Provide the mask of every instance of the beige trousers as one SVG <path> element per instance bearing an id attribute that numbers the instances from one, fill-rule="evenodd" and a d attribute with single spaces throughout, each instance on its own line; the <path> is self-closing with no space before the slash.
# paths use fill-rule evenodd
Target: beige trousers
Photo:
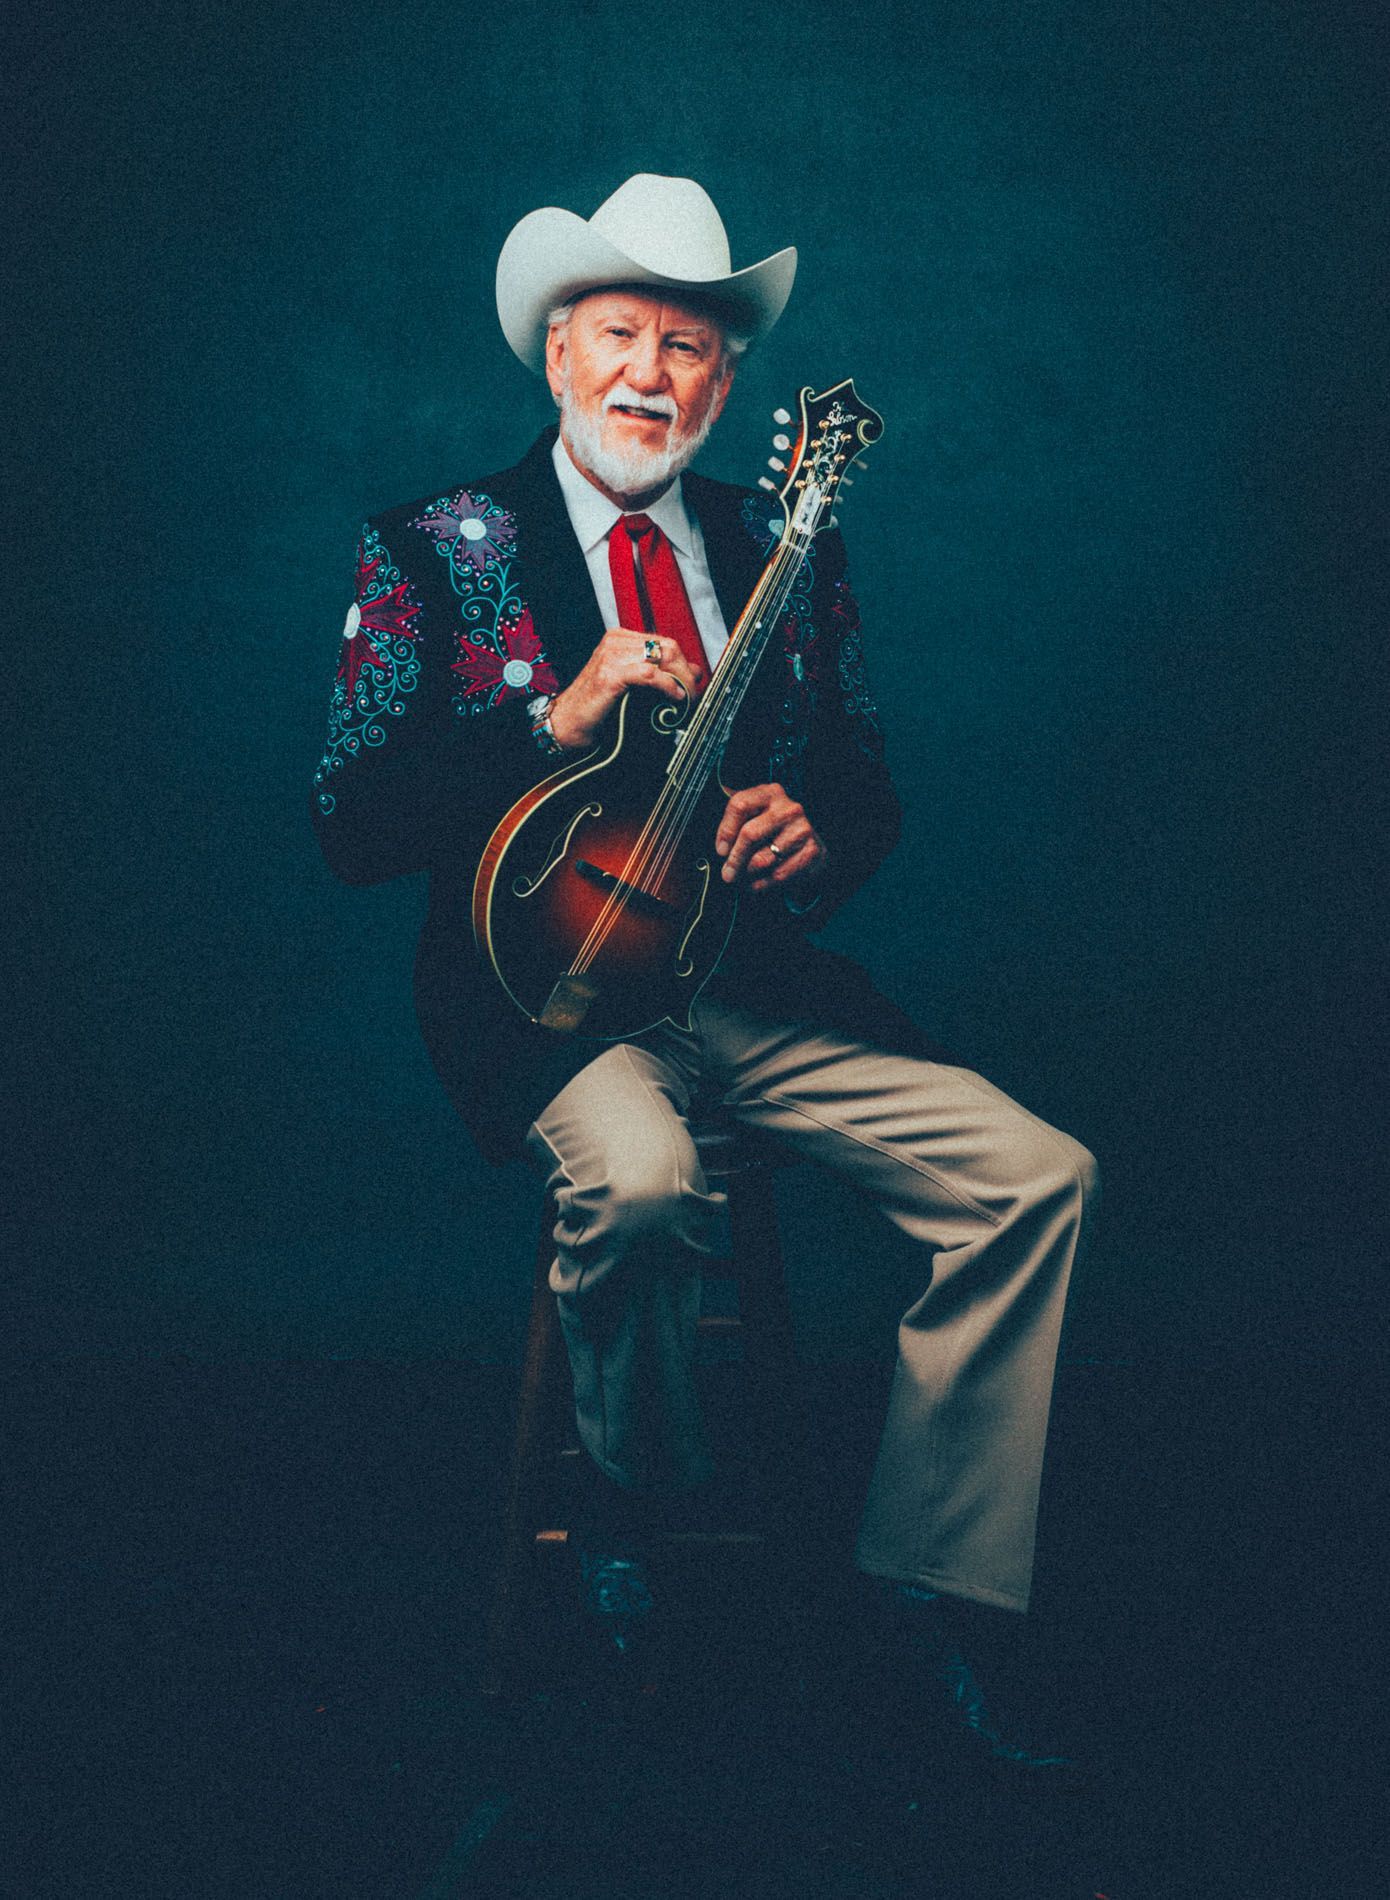
<path id="1" fill-rule="evenodd" d="M 848 1180 L 922 1248 L 922 1293 L 900 1320 L 898 1365 L 854 1555 L 859 1569 L 1018 1611 L 1028 1607 L 1043 1450 L 1064 1298 L 1096 1172 L 1090 1153 L 966 1069 L 900 1054 L 800 1023 L 785 1023 L 706 995 L 696 1005 L 693 1034 L 666 1028 L 606 1049 L 555 1097 L 529 1130 L 530 1151 L 557 1195 L 556 1256 L 551 1276 L 572 1367 L 580 1438 L 602 1469 L 622 1485 L 644 1489 L 689 1485 L 712 1469 L 692 1376 L 703 1256 L 719 1245 L 721 1198 L 706 1185 L 686 1121 L 696 1092 L 721 1091 L 724 1112 Z"/>

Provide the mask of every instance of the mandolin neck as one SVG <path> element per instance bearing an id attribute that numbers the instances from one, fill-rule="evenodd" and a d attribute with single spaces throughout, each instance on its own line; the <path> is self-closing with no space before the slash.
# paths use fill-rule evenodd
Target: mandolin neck
<path id="1" fill-rule="evenodd" d="M 688 811 L 687 796 L 700 793 L 717 768 L 756 668 L 782 618 L 790 594 L 822 524 L 835 525 L 831 507 L 850 464 L 882 434 L 882 418 L 859 399 L 850 379 L 816 395 L 807 387 L 800 393 L 800 429 L 792 464 L 777 500 L 786 520 L 780 538 L 733 632 L 707 689 L 677 745 L 668 772 L 668 782 L 677 796 L 676 813 Z M 779 448 L 791 447 L 786 436 L 773 439 Z M 791 425 L 791 416 L 780 411 L 777 418 Z"/>
<path id="2" fill-rule="evenodd" d="M 787 526 L 737 622 L 672 761 L 670 777 L 692 790 L 702 787 L 718 767 L 736 717 L 774 630 L 779 626 L 792 589 L 814 541 L 814 535 Z"/>

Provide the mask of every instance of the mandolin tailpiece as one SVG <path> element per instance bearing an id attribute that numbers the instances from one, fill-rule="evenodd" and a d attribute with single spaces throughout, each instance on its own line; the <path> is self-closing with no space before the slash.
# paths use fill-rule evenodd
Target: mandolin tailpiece
<path id="1" fill-rule="evenodd" d="M 554 986 L 538 1021 L 540 1025 L 561 1033 L 573 1033 L 579 1028 L 598 992 L 596 985 L 587 978 L 570 973 L 560 978 Z"/>

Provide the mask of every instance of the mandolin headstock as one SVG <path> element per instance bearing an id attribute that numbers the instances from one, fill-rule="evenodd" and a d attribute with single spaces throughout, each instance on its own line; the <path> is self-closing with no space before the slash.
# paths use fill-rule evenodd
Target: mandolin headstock
<path id="1" fill-rule="evenodd" d="M 847 471 L 883 433 L 883 418 L 859 398 L 850 378 L 818 394 L 805 386 L 799 396 L 799 432 L 794 442 L 786 435 L 774 437 L 774 445 L 791 453 L 789 464 L 772 459 L 769 465 L 786 476 L 780 488 L 764 476 L 762 485 L 777 492 L 787 522 L 783 537 L 807 540 L 833 523 L 832 510 L 842 485 L 847 485 Z M 786 411 L 778 411 L 776 420 L 789 426 L 793 419 Z"/>

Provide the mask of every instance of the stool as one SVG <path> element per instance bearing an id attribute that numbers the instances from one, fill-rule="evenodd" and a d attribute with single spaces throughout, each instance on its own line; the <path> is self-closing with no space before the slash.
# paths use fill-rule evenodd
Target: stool
<path id="1" fill-rule="evenodd" d="M 503 1543 L 493 1591 L 481 1686 L 484 1696 L 503 1693 L 513 1657 L 522 1598 L 531 1579 L 536 1550 L 565 1546 L 569 1531 L 539 1521 L 538 1496 L 549 1455 L 559 1439 L 562 1459 L 586 1456 L 575 1441 L 573 1391 L 555 1297 L 549 1285 L 557 1211 L 553 1194 L 547 1194 L 542 1214 L 513 1445 L 507 1480 Z M 728 1204 L 730 1254 L 720 1278 L 733 1279 L 738 1289 L 738 1315 L 701 1315 L 699 1332 L 737 1338 L 746 1370 L 773 1411 L 784 1412 L 795 1385 L 794 1341 L 776 1218 L 772 1171 L 781 1158 L 771 1144 L 742 1134 L 726 1122 L 715 1120 L 692 1129 L 707 1181 L 724 1186 Z M 705 1543 L 762 1541 L 747 1532 L 671 1533 Z"/>

